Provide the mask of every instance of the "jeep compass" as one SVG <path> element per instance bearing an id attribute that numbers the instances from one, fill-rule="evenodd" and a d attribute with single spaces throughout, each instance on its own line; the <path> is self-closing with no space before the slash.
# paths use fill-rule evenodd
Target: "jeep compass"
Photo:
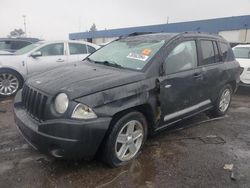
<path id="1" fill-rule="evenodd" d="M 241 71 L 239 64 L 235 59 L 229 44 L 221 36 L 197 33 L 183 33 L 179 34 L 169 33 L 156 33 L 122 37 L 98 50 L 83 61 L 41 73 L 28 79 L 25 83 L 23 89 L 17 93 L 14 105 L 15 120 L 18 128 L 22 134 L 31 145 L 43 152 L 58 158 L 71 159 L 90 159 L 98 153 L 106 163 L 112 166 L 117 166 L 125 164 L 137 157 L 148 135 L 164 129 L 177 122 L 201 112 L 207 111 L 216 116 L 223 116 L 229 108 L 233 92 L 235 92 L 237 88 Z"/>

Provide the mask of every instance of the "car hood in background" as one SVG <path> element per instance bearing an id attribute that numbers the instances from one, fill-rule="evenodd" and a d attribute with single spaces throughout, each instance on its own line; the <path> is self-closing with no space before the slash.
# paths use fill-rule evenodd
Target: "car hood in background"
<path id="1" fill-rule="evenodd" d="M 240 64 L 240 66 L 245 68 L 250 67 L 250 59 L 236 58 L 236 59 Z"/>
<path id="2" fill-rule="evenodd" d="M 136 82 L 145 79 L 145 74 L 141 72 L 111 67 L 103 65 L 99 65 L 92 63 L 88 63 L 80 62 L 78 63 L 44 72 L 32 77 L 27 80 L 27 84 L 32 86 L 52 96 L 60 92 L 64 92 L 68 94 L 71 99 L 91 94 L 100 91 L 130 83 Z"/>
<path id="3" fill-rule="evenodd" d="M 0 50 L 0 55 L 15 55 L 13 53 L 6 51 Z"/>

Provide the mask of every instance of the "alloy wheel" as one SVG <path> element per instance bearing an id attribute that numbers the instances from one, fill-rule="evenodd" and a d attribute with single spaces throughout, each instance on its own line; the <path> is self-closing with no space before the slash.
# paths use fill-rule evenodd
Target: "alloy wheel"
<path id="1" fill-rule="evenodd" d="M 144 132 L 142 124 L 139 121 L 135 120 L 131 120 L 123 126 L 121 130 L 118 134 L 116 139 L 115 150 L 116 155 L 119 160 L 124 161 L 128 161 L 134 157 L 138 152 L 140 149 L 141 148 L 144 136 Z"/>
<path id="2" fill-rule="evenodd" d="M 225 89 L 222 94 L 221 97 L 220 101 L 219 106 L 220 111 L 223 112 L 227 111 L 228 108 L 230 104 L 231 98 L 231 91 L 229 89 Z"/>
<path id="3" fill-rule="evenodd" d="M 10 73 L 3 73 L 1 74 L 0 75 L 0 95 L 7 96 L 9 96 L 13 94 L 18 90 L 19 86 L 19 82 L 16 76 Z"/>

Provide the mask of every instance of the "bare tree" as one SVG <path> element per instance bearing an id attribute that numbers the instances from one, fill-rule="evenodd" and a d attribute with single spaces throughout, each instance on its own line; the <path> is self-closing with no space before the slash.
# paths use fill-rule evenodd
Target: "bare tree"
<path id="1" fill-rule="evenodd" d="M 14 29 L 13 32 L 12 30 L 8 36 L 9 37 L 20 37 L 24 36 L 25 32 L 21 29 Z"/>

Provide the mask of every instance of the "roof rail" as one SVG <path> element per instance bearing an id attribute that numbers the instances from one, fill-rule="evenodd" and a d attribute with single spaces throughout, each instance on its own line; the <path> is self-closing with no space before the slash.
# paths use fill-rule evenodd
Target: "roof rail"
<path id="1" fill-rule="evenodd" d="M 120 39 L 123 38 L 131 36 L 138 36 L 139 35 L 152 34 L 157 32 L 134 32 L 126 35 L 123 35 L 119 37 Z"/>

